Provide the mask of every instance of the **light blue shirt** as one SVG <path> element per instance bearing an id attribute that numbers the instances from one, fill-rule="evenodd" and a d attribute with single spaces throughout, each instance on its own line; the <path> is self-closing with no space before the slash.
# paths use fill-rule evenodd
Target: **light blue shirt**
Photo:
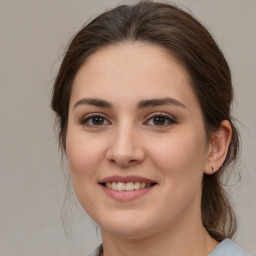
<path id="1" fill-rule="evenodd" d="M 249 256 L 246 252 L 239 247 L 236 243 L 229 239 L 224 239 L 221 243 L 220 242 L 216 248 L 215 248 L 213 252 L 208 255 L 210 256 Z"/>
<path id="2" fill-rule="evenodd" d="M 229 239 L 225 239 L 220 243 L 218 245 L 208 256 L 249 256 L 246 252 L 239 247 L 236 243 Z M 89 256 L 100 256 L 103 250 L 102 247 L 103 249 L 102 245 L 99 245 L 93 252 L 88 255 Z"/>

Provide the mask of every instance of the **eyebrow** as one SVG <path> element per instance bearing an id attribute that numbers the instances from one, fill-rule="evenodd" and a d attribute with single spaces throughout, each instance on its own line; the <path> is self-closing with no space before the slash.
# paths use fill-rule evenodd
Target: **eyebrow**
<path id="1" fill-rule="evenodd" d="M 177 100 L 173 98 L 163 98 L 161 99 L 154 99 L 142 100 L 138 102 L 137 107 L 140 109 L 150 107 L 166 105 L 172 105 L 185 108 L 187 107 L 184 104 Z M 78 106 L 81 105 L 90 105 L 103 108 L 112 108 L 113 106 L 113 104 L 105 100 L 96 98 L 84 98 L 79 100 L 74 104 L 73 109 Z"/>
<path id="2" fill-rule="evenodd" d="M 162 99 L 155 99 L 143 100 L 138 103 L 138 108 L 145 108 L 155 106 L 168 105 L 172 105 L 185 108 L 187 107 L 184 104 L 177 100 L 173 98 L 164 98 Z"/>
<path id="3" fill-rule="evenodd" d="M 85 98 L 81 99 L 74 104 L 73 109 L 78 106 L 81 105 L 90 105 L 103 108 L 110 108 L 112 107 L 112 103 L 109 102 L 101 99 L 95 98 Z"/>

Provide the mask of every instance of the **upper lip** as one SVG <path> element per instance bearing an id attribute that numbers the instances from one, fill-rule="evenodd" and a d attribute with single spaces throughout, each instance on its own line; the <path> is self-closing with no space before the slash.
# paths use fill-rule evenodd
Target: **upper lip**
<path id="1" fill-rule="evenodd" d="M 146 178 L 139 176 L 132 175 L 130 176 L 122 176 L 114 175 L 105 178 L 101 180 L 100 181 L 99 183 L 116 182 L 128 183 L 129 182 L 137 182 L 144 183 L 148 184 L 157 183 L 156 181 Z"/>

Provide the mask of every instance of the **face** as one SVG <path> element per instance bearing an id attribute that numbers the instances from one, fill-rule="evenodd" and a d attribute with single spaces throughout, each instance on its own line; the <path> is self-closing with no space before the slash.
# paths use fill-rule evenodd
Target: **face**
<path id="1" fill-rule="evenodd" d="M 71 95 L 66 143 L 66 151 L 73 184 L 77 196 L 81 204 L 88 214 L 99 224 L 103 233 L 129 237 L 143 237 L 161 232 L 169 232 L 178 226 L 188 224 L 191 219 L 201 221 L 200 212 L 201 186 L 202 176 L 208 159 L 209 151 L 203 120 L 202 111 L 190 85 L 188 75 L 186 71 L 175 58 L 159 47 L 140 43 L 129 43 L 102 48 L 88 58 L 75 76 Z"/>

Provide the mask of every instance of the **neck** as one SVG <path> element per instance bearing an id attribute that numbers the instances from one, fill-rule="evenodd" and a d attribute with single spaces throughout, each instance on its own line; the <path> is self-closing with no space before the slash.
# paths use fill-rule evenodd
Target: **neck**
<path id="1" fill-rule="evenodd" d="M 189 226 L 183 224 L 185 227 L 185 229 L 181 229 L 179 225 L 173 228 L 171 233 L 169 230 L 150 236 L 141 238 L 130 238 L 118 236 L 111 234 L 104 230 L 101 230 L 102 234 L 103 242 L 104 256 L 126 256 L 130 255 L 137 256 L 153 256 L 158 255 L 167 256 L 183 256 L 187 255 L 194 256 L 206 256 L 217 246 L 218 242 L 211 238 L 207 232 L 202 225 L 196 225 L 199 223 L 191 222 L 190 220 Z"/>

